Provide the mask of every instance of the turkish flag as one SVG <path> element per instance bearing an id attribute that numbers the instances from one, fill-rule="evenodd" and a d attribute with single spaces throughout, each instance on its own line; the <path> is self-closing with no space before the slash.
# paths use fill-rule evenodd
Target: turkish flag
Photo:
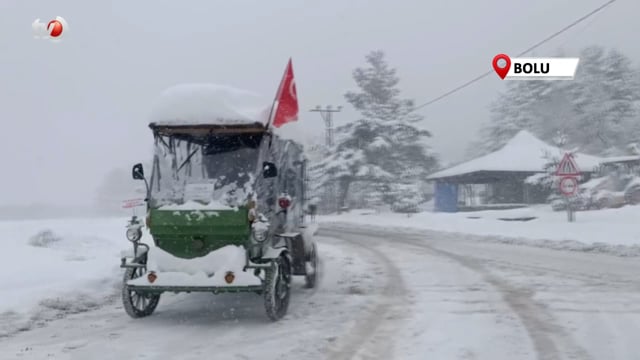
<path id="1" fill-rule="evenodd" d="M 298 120 L 298 114 L 299 110 L 296 87 L 292 65 L 292 61 L 290 58 L 278 90 L 274 104 L 272 122 L 274 127 L 278 128 L 284 124 Z"/>

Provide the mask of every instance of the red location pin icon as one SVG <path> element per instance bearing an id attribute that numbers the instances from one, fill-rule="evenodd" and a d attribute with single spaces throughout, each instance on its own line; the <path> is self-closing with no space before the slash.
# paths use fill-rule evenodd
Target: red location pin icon
<path id="1" fill-rule="evenodd" d="M 497 54 L 493 59 L 493 60 L 492 64 L 495 71 L 501 79 L 504 79 L 508 73 L 510 68 L 511 62 L 510 58 L 508 55 L 504 54 Z M 499 60 L 504 60 L 504 64 L 499 65 Z"/>

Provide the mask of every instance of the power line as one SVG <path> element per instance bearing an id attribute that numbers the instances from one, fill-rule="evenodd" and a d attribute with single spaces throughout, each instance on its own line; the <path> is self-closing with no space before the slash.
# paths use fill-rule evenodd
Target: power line
<path id="1" fill-rule="evenodd" d="M 556 32 L 516 55 L 515 57 L 520 57 L 532 51 L 577 25 L 599 12 L 618 0 L 610 0 L 602 5 L 583 16 Z M 446 92 L 441 95 L 415 107 L 414 111 L 432 104 L 451 95 L 484 78 L 492 74 L 494 72 L 490 70 L 464 83 L 453 89 Z"/>

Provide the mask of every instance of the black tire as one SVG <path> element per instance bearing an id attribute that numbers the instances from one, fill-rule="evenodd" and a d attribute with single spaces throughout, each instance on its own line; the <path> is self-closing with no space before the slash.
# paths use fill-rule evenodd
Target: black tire
<path id="1" fill-rule="evenodd" d="M 265 307 L 267 315 L 272 321 L 277 321 L 286 315 L 288 309 L 291 291 L 291 277 L 292 279 L 291 263 L 286 255 L 282 255 L 275 261 L 276 265 L 276 269 L 269 269 L 266 273 L 264 297 Z"/>
<path id="2" fill-rule="evenodd" d="M 131 318 L 142 318 L 151 315 L 155 310 L 159 302 L 160 294 L 140 293 L 129 289 L 127 285 L 127 281 L 143 276 L 146 272 L 146 268 L 127 268 L 124 274 L 122 292 L 123 305 L 126 312 Z"/>
<path id="3" fill-rule="evenodd" d="M 313 243 L 311 250 L 308 256 L 307 263 L 305 265 L 305 269 L 307 273 L 305 276 L 305 288 L 313 288 L 316 286 L 317 278 L 317 272 L 318 264 L 317 251 L 315 243 Z M 311 268 L 313 273 L 308 273 L 308 269 Z"/>

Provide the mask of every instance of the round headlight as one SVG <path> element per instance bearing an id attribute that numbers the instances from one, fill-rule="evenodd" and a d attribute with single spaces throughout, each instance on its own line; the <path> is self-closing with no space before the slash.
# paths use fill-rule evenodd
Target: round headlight
<path id="1" fill-rule="evenodd" d="M 131 228 L 127 230 L 126 235 L 127 239 L 132 242 L 135 242 L 141 239 L 142 235 L 142 231 L 138 228 Z"/>

